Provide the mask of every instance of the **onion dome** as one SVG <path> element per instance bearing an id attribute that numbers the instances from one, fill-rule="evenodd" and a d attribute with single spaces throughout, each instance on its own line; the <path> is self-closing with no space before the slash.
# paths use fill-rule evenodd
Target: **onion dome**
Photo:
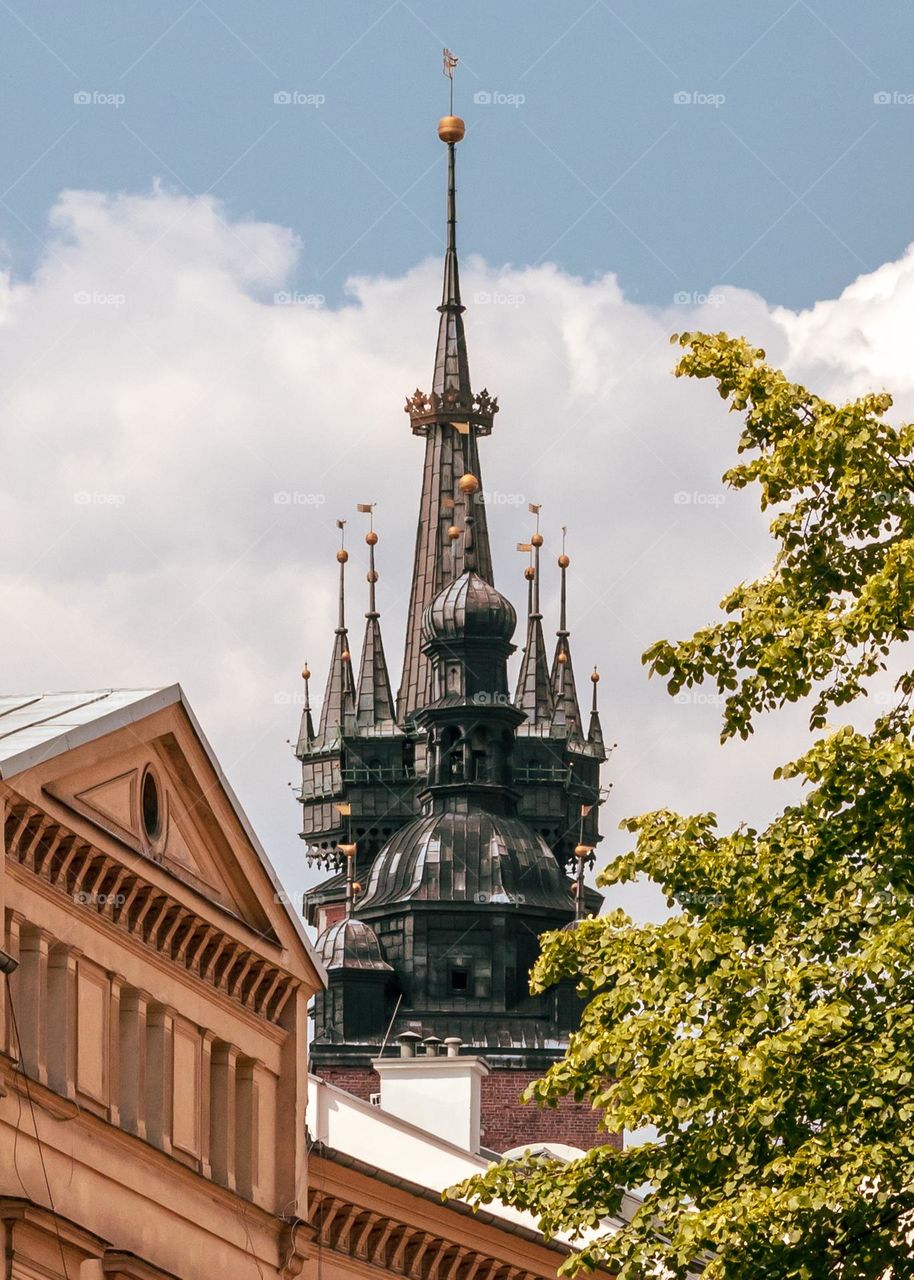
<path id="1" fill-rule="evenodd" d="M 514 606 L 493 586 L 471 569 L 442 589 L 433 599 L 423 614 L 422 627 L 423 638 L 426 643 L 436 640 L 450 640 L 458 638 L 492 638 L 509 642 L 515 630 L 517 618 Z"/>
<path id="2" fill-rule="evenodd" d="M 379 941 L 373 929 L 363 921 L 349 916 L 328 927 L 318 938 L 316 947 L 319 958 L 327 970 L 352 969 L 390 971 L 392 967 L 383 958 Z"/>
<path id="3" fill-rule="evenodd" d="M 464 902 L 483 908 L 527 907 L 551 909 L 567 917 L 574 910 L 569 885 L 554 855 L 541 836 L 519 818 L 482 811 L 461 812 L 447 811 L 422 816 L 395 833 L 375 858 L 366 889 L 359 901 L 360 916 L 401 903 Z"/>

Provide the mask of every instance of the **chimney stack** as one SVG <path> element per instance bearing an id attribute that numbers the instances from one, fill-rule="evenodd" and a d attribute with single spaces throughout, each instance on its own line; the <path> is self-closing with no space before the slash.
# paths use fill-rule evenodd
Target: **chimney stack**
<path id="1" fill-rule="evenodd" d="M 397 1037 L 400 1044 L 400 1057 L 376 1059 L 372 1064 L 380 1079 L 380 1108 L 467 1151 L 478 1152 L 480 1145 L 481 1082 L 490 1070 L 484 1057 L 459 1054 L 463 1041 L 454 1035 L 443 1040 L 433 1035 L 423 1039 L 415 1032 L 405 1032 Z M 416 1052 L 421 1041 L 425 1047 L 425 1053 Z"/>

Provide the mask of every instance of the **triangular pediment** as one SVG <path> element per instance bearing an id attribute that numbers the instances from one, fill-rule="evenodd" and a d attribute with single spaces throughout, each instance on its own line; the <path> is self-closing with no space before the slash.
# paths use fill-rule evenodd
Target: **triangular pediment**
<path id="1" fill-rule="evenodd" d="M 149 859 L 210 900 L 232 912 L 258 931 L 269 930 L 271 912 L 264 909 L 260 895 L 252 889 L 239 858 L 236 838 L 226 829 L 224 797 L 205 779 L 198 776 L 196 765 L 177 735 L 171 732 L 147 743 L 134 743 L 127 749 L 44 782 L 43 792 L 116 841 L 127 853 Z M 67 756 L 59 757 L 56 764 L 66 765 Z"/>

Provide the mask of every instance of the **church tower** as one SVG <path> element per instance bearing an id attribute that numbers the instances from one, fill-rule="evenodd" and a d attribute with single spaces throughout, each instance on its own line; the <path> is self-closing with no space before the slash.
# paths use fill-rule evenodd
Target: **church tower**
<path id="1" fill-rule="evenodd" d="M 604 1140 L 591 1110 L 572 1101 L 545 1113 L 519 1104 L 521 1090 L 561 1055 L 579 1010 L 568 984 L 535 997 L 529 994 L 529 976 L 543 931 L 567 927 L 600 905 L 600 896 L 583 886 L 583 872 L 599 839 L 600 767 L 606 757 L 596 702 L 596 672 L 589 726 L 583 726 L 576 690 L 567 620 L 567 553 L 560 554 L 561 608 L 554 659 L 548 666 L 540 609 L 540 560 L 544 539 L 538 527 L 531 537 L 525 643 L 515 692 L 509 687 L 508 666 L 518 619 L 514 607 L 495 587 L 482 487 L 479 441 L 491 433 L 499 403 L 486 391 L 471 390 L 456 242 L 456 145 L 464 138 L 464 122 L 451 114 L 440 121 L 438 135 L 448 148 L 447 238 L 432 391 L 415 391 L 405 402 L 412 432 L 424 442 L 424 461 L 402 676 L 394 705 L 376 605 L 375 530 L 369 526 L 369 599 L 358 680 L 354 678 L 345 609 L 345 547 L 339 547 L 339 611 L 323 708 L 315 731 L 305 667 L 305 705 L 296 753 L 302 764 L 303 835 L 309 860 L 334 873 L 306 896 L 307 921 L 319 929 L 318 949 L 329 975 L 329 989 L 315 999 L 311 1068 L 330 1082 L 366 1098 L 378 1088 L 372 1060 L 423 1040 L 431 1054 L 445 1038 L 486 1059 L 490 1069 L 482 1085 L 483 1144 L 496 1151 L 548 1140 L 586 1147 Z"/>

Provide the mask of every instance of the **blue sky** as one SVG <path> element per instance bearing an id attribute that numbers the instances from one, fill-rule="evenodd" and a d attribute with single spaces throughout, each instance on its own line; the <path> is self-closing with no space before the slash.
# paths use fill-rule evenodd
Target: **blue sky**
<path id="1" fill-rule="evenodd" d="M 527 502 L 544 503 L 546 629 L 555 625 L 559 527 L 569 525 L 569 615 L 578 681 L 598 662 L 605 737 L 619 745 L 608 768 L 605 857 L 627 846 L 618 819 L 656 807 L 720 811 L 722 825 L 763 821 L 788 795 L 771 773 L 808 741 L 802 708 L 768 719 L 749 742 L 719 747 L 720 701 L 707 689 L 671 700 L 640 664 L 645 647 L 708 624 L 727 589 L 766 570 L 772 550 L 753 495 L 728 492 L 719 479 L 734 457 L 735 423 L 710 387 L 673 380 L 669 332 L 700 327 L 746 334 L 816 392 L 836 399 L 887 386 L 902 417 L 914 418 L 914 219 L 910 161 L 914 123 L 914 7 L 889 2 L 868 10 L 841 0 L 769 4 L 499 3 L 193 3 L 36 5 L 0 0 L 5 71 L 0 90 L 0 529 L 0 620 L 7 691 L 154 686 L 180 680 L 291 891 L 306 880 L 294 794 L 302 662 L 311 664 L 315 702 L 323 688 L 335 617 L 337 516 L 352 520 L 351 633 L 357 654 L 363 607 L 356 502 L 378 501 L 380 604 L 392 681 L 398 683 L 422 454 L 404 421 L 403 396 L 431 375 L 444 224 L 445 152 L 434 132 L 447 100 L 440 64 L 443 43 L 460 55 L 456 101 L 471 130 L 459 154 L 460 241 L 473 378 L 500 396 L 501 411 L 482 460 L 498 585 L 523 609 L 522 563 L 512 548 L 530 536 Z M 654 912 L 657 897 L 632 895 L 633 910 Z"/>
<path id="2" fill-rule="evenodd" d="M 304 242 L 296 285 L 338 300 L 348 274 L 403 271 L 439 247 L 442 154 L 432 129 L 445 99 L 439 49 L 446 42 L 461 55 L 457 102 L 475 135 L 462 157 L 461 245 L 499 264 L 550 261 L 586 279 L 615 270 L 628 297 L 662 306 L 678 291 L 705 292 L 721 282 L 743 286 L 796 309 L 835 294 L 856 275 L 898 255 L 911 238 L 914 10 L 908 3 L 853 4 L 846 0 L 744 5 L 572 1 L 557 5 L 465 3 L 246 3 L 215 0 L 31 5 L 1 0 L 0 23 L 6 70 L 0 89 L 1 229 L 17 274 L 27 273 L 41 250 L 48 208 L 64 187 L 144 193 L 157 178 L 177 191 L 213 192 L 234 217 L 254 217 L 292 227 Z M 326 100 L 320 105 L 273 103 L 282 90 Z M 876 105 L 877 92 L 912 99 Z M 481 92 L 510 101 L 473 102 Z M 96 100 L 76 105 L 80 91 Z"/>

